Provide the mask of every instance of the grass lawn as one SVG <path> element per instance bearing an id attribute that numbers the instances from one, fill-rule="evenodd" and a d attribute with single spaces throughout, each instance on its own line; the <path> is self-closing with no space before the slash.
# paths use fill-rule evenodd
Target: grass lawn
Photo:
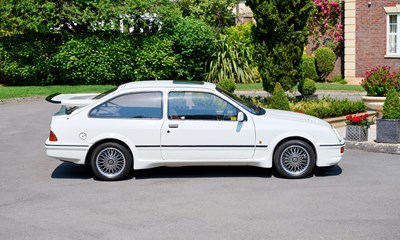
<path id="1" fill-rule="evenodd" d="M 358 85 L 336 84 L 332 83 L 325 84 L 327 83 L 316 83 L 316 86 L 317 90 L 324 90 L 343 91 L 354 91 L 361 92 L 365 90 L 360 86 Z M 262 83 L 250 83 L 248 84 L 237 84 L 236 89 L 237 90 L 241 91 L 252 90 L 258 90 L 263 91 Z"/>
<path id="2" fill-rule="evenodd" d="M 57 92 L 62 93 L 100 93 L 109 90 L 115 86 L 109 85 L 79 85 L 77 86 L 36 86 L 14 87 L 10 87 L 0 86 L 0 99 L 20 98 L 24 97 L 41 96 L 46 96 Z"/>
<path id="3" fill-rule="evenodd" d="M 27 97 L 40 96 L 46 96 L 57 92 L 62 93 L 98 93 L 106 91 L 114 87 L 113 85 L 79 85 L 77 86 L 34 86 L 16 87 L 0 86 L 0 99 L 6 99 Z M 364 91 L 362 87 L 357 85 L 334 84 L 316 83 L 317 90 L 324 90 L 347 91 Z M 237 84 L 236 90 L 242 91 L 249 90 L 258 90 L 263 91 L 262 84 L 260 83 L 251 83 L 249 84 Z"/>

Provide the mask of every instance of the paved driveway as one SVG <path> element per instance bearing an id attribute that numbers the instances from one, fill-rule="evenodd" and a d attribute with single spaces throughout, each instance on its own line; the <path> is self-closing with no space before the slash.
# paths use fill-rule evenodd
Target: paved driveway
<path id="1" fill-rule="evenodd" d="M 48 133 L 51 114 L 57 110 L 57 106 L 48 104 L 42 100 L 29 103 L 12 103 L 0 105 L 0 239 L 209 239 L 400 239 L 400 156 L 369 153 L 353 150 L 348 151 L 339 167 L 318 170 L 313 177 L 299 180 L 289 180 L 276 177 L 273 170 L 245 167 L 161 168 L 136 172 L 136 177 L 123 182 L 100 182 L 95 180 L 87 168 L 58 161 L 46 157 L 43 145 Z"/>

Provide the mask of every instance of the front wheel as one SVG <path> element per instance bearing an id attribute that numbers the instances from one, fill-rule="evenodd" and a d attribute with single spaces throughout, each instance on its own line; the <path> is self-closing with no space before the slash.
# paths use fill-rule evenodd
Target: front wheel
<path id="1" fill-rule="evenodd" d="M 111 142 L 109 143 L 104 143 L 100 145 L 95 148 L 92 154 L 90 163 L 92 171 L 98 179 L 107 181 L 114 180 L 120 180 L 126 177 L 132 168 L 132 157 L 128 149 L 120 144 Z"/>
<path id="2" fill-rule="evenodd" d="M 315 165 L 316 159 L 314 151 L 312 147 L 307 143 L 303 141 L 299 140 L 291 140 L 281 144 L 276 150 L 274 156 L 274 163 L 275 167 L 280 175 L 287 178 L 299 178 L 306 177 L 313 169 Z"/>

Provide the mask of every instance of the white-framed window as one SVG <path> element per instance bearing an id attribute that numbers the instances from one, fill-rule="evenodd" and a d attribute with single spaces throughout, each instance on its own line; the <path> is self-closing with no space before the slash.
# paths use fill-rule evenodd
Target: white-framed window
<path id="1" fill-rule="evenodd" d="M 388 14 L 387 17 L 387 55 L 390 56 L 400 56 L 400 13 L 398 14 Z"/>

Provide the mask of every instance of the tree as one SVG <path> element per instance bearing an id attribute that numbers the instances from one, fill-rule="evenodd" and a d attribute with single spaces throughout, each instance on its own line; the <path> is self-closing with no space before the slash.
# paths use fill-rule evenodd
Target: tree
<path id="1" fill-rule="evenodd" d="M 148 0 L 144 1 L 140 0 L 103 0 L 99 1 L 85 0 L 60 0 L 56 1 L 44 0 L 39 0 L 35 1 L 29 0 L 0 0 L 0 33 L 15 32 L 21 33 L 32 32 L 53 32 L 64 31 L 72 33 L 79 33 L 98 30 L 119 30 L 122 22 L 125 28 L 131 28 L 135 32 L 142 32 L 157 31 L 161 23 L 161 18 L 168 15 L 162 8 L 173 6 L 169 0 Z"/>
<path id="2" fill-rule="evenodd" d="M 246 3 L 253 11 L 253 16 L 257 23 L 253 30 L 254 38 L 256 42 L 256 52 L 255 56 L 260 74 L 263 80 L 263 86 L 266 91 L 272 92 L 276 82 L 280 82 L 284 90 L 288 90 L 295 86 L 298 81 L 302 79 L 301 62 L 304 48 L 307 43 L 308 32 L 307 21 L 310 15 L 311 5 L 311 1 L 307 0 L 289 0 L 285 1 L 275 0 L 247 0 Z"/>
<path id="3" fill-rule="evenodd" d="M 222 28 L 234 25 L 235 21 L 235 17 L 232 11 L 238 1 L 236 0 L 176 0 L 176 4 L 181 11 L 184 17 L 190 17 L 202 20 L 204 22 L 213 27 Z"/>

